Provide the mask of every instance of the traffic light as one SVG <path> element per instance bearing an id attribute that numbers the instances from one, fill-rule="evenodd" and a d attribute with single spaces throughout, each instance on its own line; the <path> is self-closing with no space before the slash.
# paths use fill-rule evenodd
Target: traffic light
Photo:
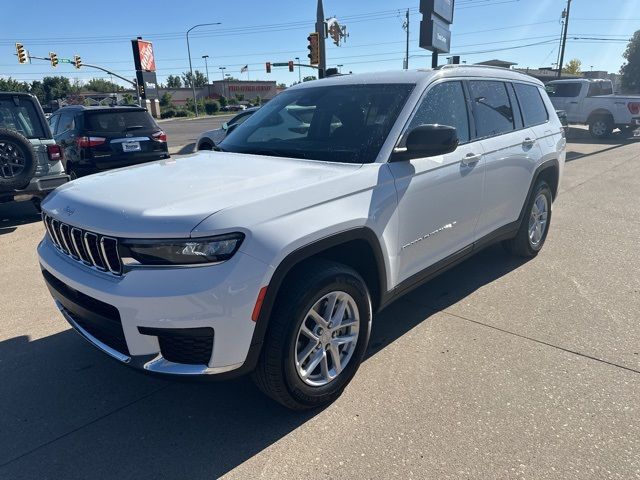
<path id="1" fill-rule="evenodd" d="M 28 57 L 23 45 L 23 44 L 20 43 L 16 43 L 16 49 L 18 60 L 20 64 L 26 64 L 28 61 Z"/>
<path id="2" fill-rule="evenodd" d="M 50 52 L 49 55 L 50 60 L 51 64 L 52 67 L 55 68 L 58 66 L 59 61 L 56 53 L 54 52 Z"/>
<path id="3" fill-rule="evenodd" d="M 336 21 L 332 23 L 331 24 L 329 28 L 329 35 L 332 39 L 334 44 L 339 47 L 341 35 L 341 29 L 337 21 Z"/>
<path id="4" fill-rule="evenodd" d="M 270 62 L 266 62 L 266 73 L 271 73 L 271 64 Z"/>
<path id="5" fill-rule="evenodd" d="M 76 69 L 80 69 L 82 65 L 81 57 L 78 55 L 74 55 L 74 59 L 73 63 Z"/>
<path id="6" fill-rule="evenodd" d="M 289 72 L 294 72 L 294 62 L 290 60 L 289 62 L 288 60 L 288 64 Z"/>
<path id="7" fill-rule="evenodd" d="M 311 65 L 319 65 L 319 35 L 316 31 L 312 33 L 311 32 L 307 38 L 309 43 L 308 47 L 309 51 L 308 57 Z"/>
<path id="8" fill-rule="evenodd" d="M 145 98 L 145 90 L 144 83 L 139 83 L 138 86 L 138 90 L 140 97 Z"/>

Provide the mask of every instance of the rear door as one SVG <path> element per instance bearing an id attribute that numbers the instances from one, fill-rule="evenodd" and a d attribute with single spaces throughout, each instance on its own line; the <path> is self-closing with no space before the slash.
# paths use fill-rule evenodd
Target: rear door
<path id="1" fill-rule="evenodd" d="M 580 99 L 580 95 L 582 88 L 582 82 L 564 82 L 552 82 L 547 85 L 546 90 L 554 106 L 558 110 L 564 110 L 567 114 L 568 123 L 577 123 L 581 122 Z"/>
<path id="2" fill-rule="evenodd" d="M 511 83 L 495 80 L 470 80 L 469 85 L 476 127 L 476 134 L 483 144 L 485 168 L 485 179 L 481 213 L 478 224 L 477 237 L 479 239 L 493 233 L 501 227 L 517 220 L 527 194 L 533 173 L 540 159 L 541 151 L 535 134 L 531 128 L 524 127 L 523 121 Z"/>
<path id="3" fill-rule="evenodd" d="M 82 136 L 88 138 L 84 148 L 86 158 L 91 160 L 98 169 L 115 168 L 157 159 L 167 151 L 166 143 L 154 139 L 154 135 L 161 130 L 146 110 L 129 108 L 107 109 L 86 110 L 83 116 Z"/>

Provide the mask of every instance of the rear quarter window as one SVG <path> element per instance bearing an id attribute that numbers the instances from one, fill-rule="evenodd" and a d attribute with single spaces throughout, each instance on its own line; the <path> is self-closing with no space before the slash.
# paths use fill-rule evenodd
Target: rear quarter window
<path id="1" fill-rule="evenodd" d="M 573 82 L 569 83 L 555 83 L 557 84 L 550 83 L 545 87 L 549 97 L 568 98 L 574 98 L 579 96 L 582 87 L 581 83 L 577 82 Z"/>
<path id="2" fill-rule="evenodd" d="M 518 83 L 513 83 L 516 94 L 523 116 L 524 124 L 527 127 L 544 123 L 548 121 L 548 114 L 539 90 L 537 86 Z"/>
<path id="3" fill-rule="evenodd" d="M 47 138 L 45 132 L 35 105 L 31 100 L 23 98 L 19 98 L 16 105 L 13 98 L 2 98 L 0 101 L 0 128 L 3 128 L 18 132 L 27 138 Z"/>

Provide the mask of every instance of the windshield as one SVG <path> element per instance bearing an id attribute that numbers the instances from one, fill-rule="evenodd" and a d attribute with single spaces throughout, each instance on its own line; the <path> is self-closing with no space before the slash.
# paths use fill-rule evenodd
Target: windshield
<path id="1" fill-rule="evenodd" d="M 228 135 L 219 145 L 219 150 L 232 152 L 301 158 L 325 161 L 356 163 L 371 163 L 375 160 L 389 132 L 414 85 L 410 84 L 369 84 L 365 85 L 338 85 L 290 90 L 279 94 Z"/>
<path id="2" fill-rule="evenodd" d="M 91 112 L 86 114 L 87 129 L 91 131 L 105 133 L 110 132 L 121 133 L 126 131 L 143 130 L 153 130 L 158 128 L 155 122 L 147 111 L 134 110 L 132 111 L 101 111 Z"/>
<path id="3" fill-rule="evenodd" d="M 0 127 L 18 132 L 27 138 L 47 138 L 44 131 L 34 104 L 31 100 L 18 97 L 17 106 L 13 98 L 4 98 L 0 99 Z"/>

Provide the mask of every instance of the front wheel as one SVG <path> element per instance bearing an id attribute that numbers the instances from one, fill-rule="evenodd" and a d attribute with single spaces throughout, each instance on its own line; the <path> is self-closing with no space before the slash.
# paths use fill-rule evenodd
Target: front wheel
<path id="1" fill-rule="evenodd" d="M 325 405 L 335 400 L 354 376 L 364 356 L 368 343 L 371 325 L 371 301 L 365 282 L 356 271 L 344 265 L 324 260 L 312 260 L 297 270 L 284 285 L 276 303 L 258 365 L 253 375 L 256 385 L 266 394 L 286 407 L 297 410 L 303 410 Z"/>

